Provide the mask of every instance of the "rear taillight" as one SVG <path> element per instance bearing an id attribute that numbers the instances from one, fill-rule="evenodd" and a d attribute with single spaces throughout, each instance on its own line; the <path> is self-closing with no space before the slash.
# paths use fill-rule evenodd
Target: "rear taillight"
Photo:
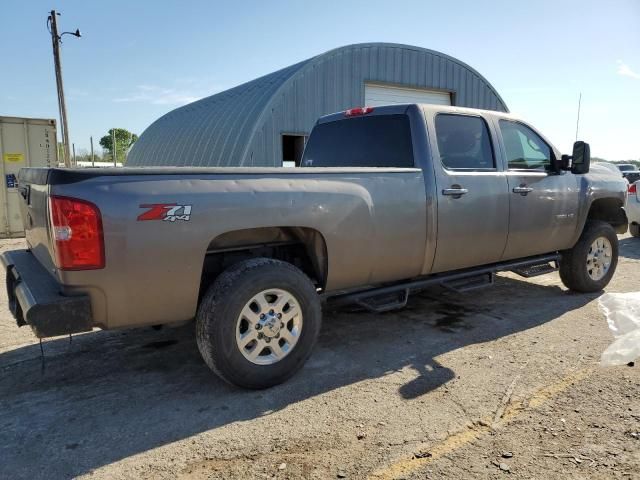
<path id="1" fill-rule="evenodd" d="M 628 188 L 628 193 L 631 194 L 637 194 L 637 187 L 635 183 L 631 184 L 630 184 Z"/>
<path id="2" fill-rule="evenodd" d="M 345 116 L 349 117 L 353 116 L 364 115 L 369 113 L 373 111 L 375 109 L 372 107 L 357 107 L 359 108 L 354 108 L 346 110 L 344 114 Z"/>
<path id="3" fill-rule="evenodd" d="M 103 233 L 101 215 L 99 209 L 92 203 L 82 200 L 66 197 L 50 196 L 50 220 L 57 267 L 62 270 L 77 270 L 102 269 L 105 265 Z"/>

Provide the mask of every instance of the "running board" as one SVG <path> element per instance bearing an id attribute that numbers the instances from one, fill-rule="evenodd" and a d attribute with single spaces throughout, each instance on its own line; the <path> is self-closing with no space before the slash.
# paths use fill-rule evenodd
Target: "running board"
<path id="1" fill-rule="evenodd" d="M 510 271 L 531 276 L 550 272 L 556 270 L 560 257 L 559 253 L 550 254 L 509 261 L 445 273 L 440 273 L 394 284 L 368 288 L 363 290 L 330 292 L 322 295 L 322 300 L 329 302 L 333 306 L 357 304 L 373 312 L 382 312 L 404 307 L 408 300 L 409 294 L 413 291 L 418 291 L 433 285 L 440 285 L 455 292 L 463 292 L 494 284 L 494 274 L 498 272 Z M 556 268 L 548 264 L 554 261 Z"/>
<path id="2" fill-rule="evenodd" d="M 492 285 L 494 284 L 494 274 L 491 272 L 481 274 L 448 281 L 443 281 L 440 285 L 447 289 L 457 293 L 460 293 L 477 289 Z"/>
<path id="3" fill-rule="evenodd" d="M 391 295 L 382 295 L 360 298 L 355 303 L 373 313 L 381 313 L 403 308 L 406 306 L 409 296 L 409 289 L 405 289 Z"/>
<path id="4" fill-rule="evenodd" d="M 535 265 L 525 266 L 511 270 L 512 272 L 517 274 L 525 278 L 530 278 L 549 273 L 554 272 L 558 270 L 558 263 L 554 261 L 555 267 L 548 262 Z"/>

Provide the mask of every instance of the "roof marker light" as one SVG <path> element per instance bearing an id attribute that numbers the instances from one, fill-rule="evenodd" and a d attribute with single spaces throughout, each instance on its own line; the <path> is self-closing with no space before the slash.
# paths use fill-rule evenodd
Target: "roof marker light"
<path id="1" fill-rule="evenodd" d="M 375 109 L 372 107 L 356 107 L 358 108 L 354 108 L 346 110 L 344 114 L 347 117 L 363 115 L 367 114 L 373 111 Z"/>

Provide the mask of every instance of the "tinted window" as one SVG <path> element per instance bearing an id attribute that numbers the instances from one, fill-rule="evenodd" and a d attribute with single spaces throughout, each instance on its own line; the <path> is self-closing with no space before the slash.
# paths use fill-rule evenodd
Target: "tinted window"
<path id="1" fill-rule="evenodd" d="M 338 166 L 361 167 L 414 167 L 409 120 L 406 115 L 378 115 L 351 118 L 317 125 L 312 132 L 304 152 L 302 165 L 306 167 L 331 167 Z"/>
<path id="2" fill-rule="evenodd" d="M 435 120 L 437 141 L 442 163 L 447 169 L 490 169 L 495 168 L 495 164 L 491 142 L 486 123 L 482 118 L 470 116 L 445 114 L 438 114 Z"/>
<path id="3" fill-rule="evenodd" d="M 510 121 L 502 120 L 499 122 L 507 157 L 509 169 L 543 169 L 551 163 L 551 149 L 538 135 L 529 128 L 522 124 Z"/>

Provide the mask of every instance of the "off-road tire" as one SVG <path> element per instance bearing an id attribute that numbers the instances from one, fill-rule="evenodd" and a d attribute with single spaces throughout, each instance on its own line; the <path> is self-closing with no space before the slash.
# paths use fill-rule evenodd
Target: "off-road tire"
<path id="1" fill-rule="evenodd" d="M 578 241 L 572 249 L 563 252 L 560 262 L 560 277 L 564 285 L 571 290 L 584 293 L 589 293 L 601 291 L 610 281 L 615 272 L 618 260 L 618 240 L 615 231 L 611 225 L 605 222 L 599 221 L 589 221 L 586 225 Z M 587 270 L 587 256 L 593 242 L 600 237 L 604 237 L 608 239 L 611 244 L 612 250 L 612 254 L 611 263 L 609 269 L 603 278 L 595 280 L 590 277 Z"/>
<path id="2" fill-rule="evenodd" d="M 305 274 L 293 265 L 278 260 L 266 258 L 255 258 L 235 264 L 221 274 L 208 289 L 199 306 L 196 318 L 196 334 L 198 348 L 207 366 L 228 383 L 248 389 L 263 389 L 282 383 L 294 375 L 304 364 L 311 354 L 320 330 L 322 316 L 320 299 L 313 284 Z M 303 317 L 303 325 L 299 339 L 293 349 L 277 363 L 269 365 L 258 365 L 245 358 L 236 343 L 236 331 L 238 318 L 246 303 L 257 293 L 270 288 L 277 288 L 289 291 L 297 298 Z"/>
<path id="3" fill-rule="evenodd" d="M 630 234 L 634 237 L 640 237 L 640 224 L 634 223 L 633 224 L 629 224 L 629 228 Z"/>

